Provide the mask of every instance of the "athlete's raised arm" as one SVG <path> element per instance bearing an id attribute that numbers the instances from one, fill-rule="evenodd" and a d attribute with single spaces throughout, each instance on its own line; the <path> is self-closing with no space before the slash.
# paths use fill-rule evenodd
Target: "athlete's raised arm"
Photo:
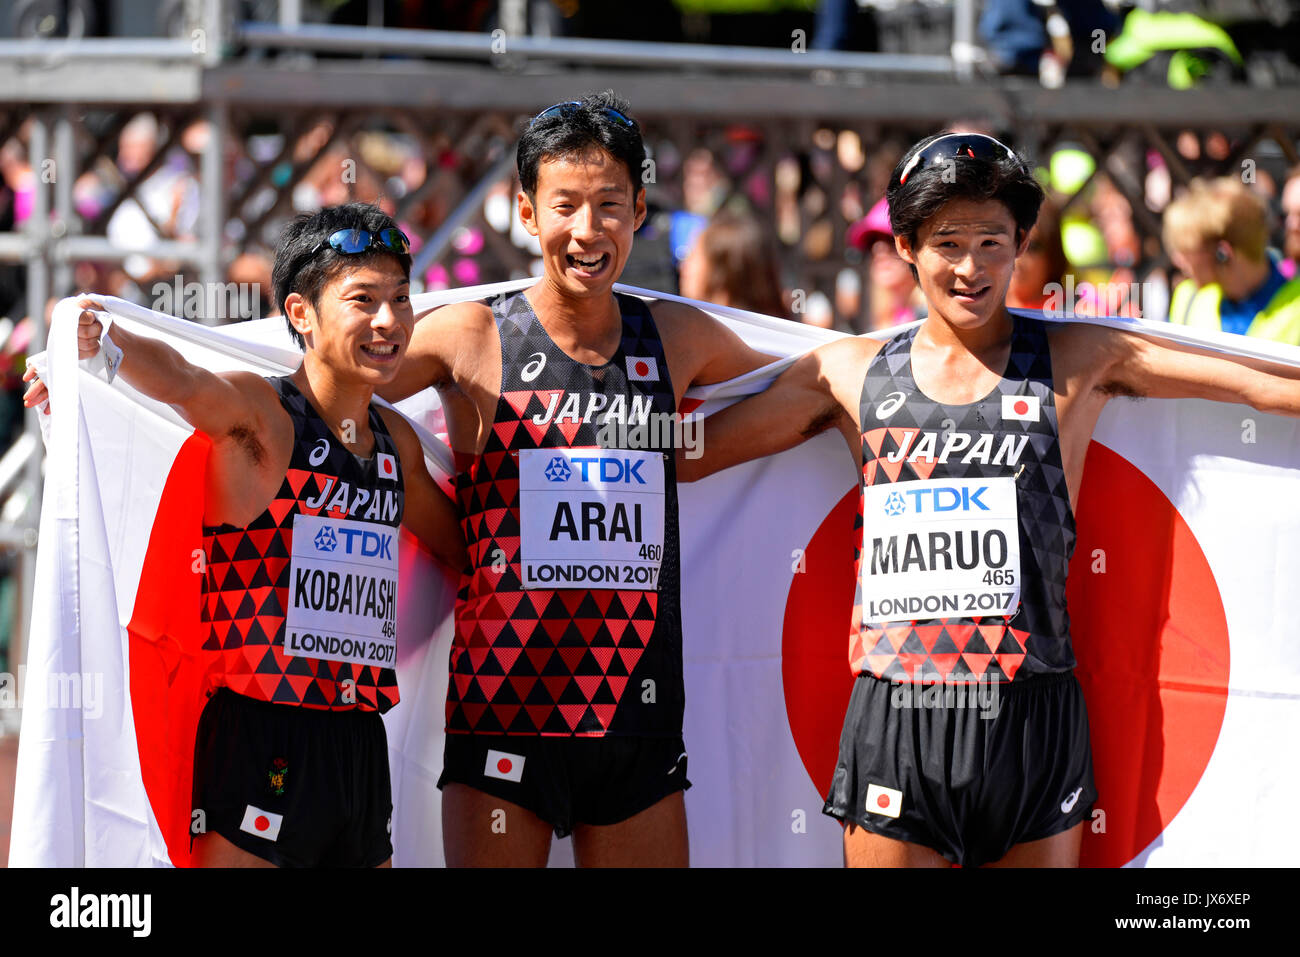
<path id="1" fill-rule="evenodd" d="M 243 428 L 256 436 L 264 431 L 259 412 L 258 398 L 274 401 L 274 395 L 259 376 L 248 372 L 215 373 L 190 363 L 178 352 L 160 340 L 136 334 L 117 324 L 109 337 L 123 352 L 117 373 L 140 392 L 155 400 L 172 406 L 191 426 L 219 442 Z M 84 310 L 79 315 L 78 336 L 79 359 L 97 356 L 104 330 L 94 300 L 84 299 L 77 304 Z M 44 387 L 35 382 L 23 399 L 29 407 L 46 399 Z"/>
<path id="2" fill-rule="evenodd" d="M 465 302 L 447 305 L 423 314 L 417 318 L 409 345 L 395 376 L 390 382 L 376 390 L 378 395 L 390 402 L 397 402 L 431 386 L 444 387 L 452 381 L 454 369 L 458 368 L 458 355 L 465 349 L 476 350 L 483 346 L 481 331 L 492 327 L 491 310 L 479 302 Z"/>
<path id="3" fill-rule="evenodd" d="M 663 328 L 663 339 L 674 377 L 674 384 L 682 391 L 694 385 L 711 384 L 731 379 L 775 361 L 776 357 L 754 349 L 722 322 L 693 306 L 669 301 L 658 301 L 652 306 L 656 321 Z"/>
<path id="4" fill-rule="evenodd" d="M 405 496 L 402 522 L 440 562 L 456 573 L 462 572 L 468 564 L 468 555 L 455 506 L 439 488 L 427 469 L 422 448 L 414 431 L 401 414 L 391 409 L 384 408 L 379 411 L 397 448 L 402 470 Z"/>
<path id="5" fill-rule="evenodd" d="M 702 456 L 691 460 L 678 451 L 678 480 L 692 481 L 737 464 L 786 450 L 833 426 L 839 428 L 855 457 L 859 455 L 858 404 L 867 365 L 882 345 L 879 341 L 861 338 L 847 338 L 823 345 L 796 360 L 768 389 L 706 418 L 702 433 Z"/>
<path id="6" fill-rule="evenodd" d="M 1248 405 L 1261 412 L 1300 417 L 1300 368 L 1251 358 L 1213 354 L 1177 343 L 1098 327 L 1089 327 L 1089 335 L 1106 341 L 1101 383 L 1103 390 L 1159 398 L 1200 398 Z"/>

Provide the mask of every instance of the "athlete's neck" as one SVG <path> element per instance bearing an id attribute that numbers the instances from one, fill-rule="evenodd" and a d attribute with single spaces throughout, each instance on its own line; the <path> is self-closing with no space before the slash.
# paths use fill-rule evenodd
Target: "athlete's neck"
<path id="1" fill-rule="evenodd" d="M 302 365 L 290 378 L 299 391 L 308 399 L 336 437 L 352 452 L 364 457 L 373 447 L 373 437 L 369 424 L 369 407 L 374 391 L 369 385 L 342 382 L 325 366 L 315 360 L 313 353 L 308 352 Z"/>
<path id="2" fill-rule="evenodd" d="M 588 365 L 599 365 L 609 360 L 617 349 L 622 337 L 622 320 L 617 301 L 612 293 L 579 298 L 565 293 L 545 277 L 524 293 L 538 319 L 554 343 L 571 358 Z"/>
<path id="3" fill-rule="evenodd" d="M 1014 316 L 1002 305 L 997 314 L 981 325 L 971 328 L 962 328 L 950 323 L 933 311 L 917 331 L 915 341 L 925 348 L 930 348 L 955 356 L 964 352 L 981 359 L 997 353 L 1007 346 L 1014 329 Z"/>

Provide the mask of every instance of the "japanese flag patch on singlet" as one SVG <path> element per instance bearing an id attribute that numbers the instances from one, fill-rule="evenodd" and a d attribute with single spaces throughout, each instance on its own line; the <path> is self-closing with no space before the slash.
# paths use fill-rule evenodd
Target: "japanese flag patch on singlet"
<path id="1" fill-rule="evenodd" d="M 1020 553 L 1015 479 L 1008 477 L 929 479 L 865 487 L 863 510 L 865 531 L 861 567 L 862 621 L 877 623 L 960 617 L 1013 616 L 1020 605 Z"/>
<path id="2" fill-rule="evenodd" d="M 519 479 L 522 582 L 524 589 L 587 586 L 657 590 L 660 566 L 663 555 L 665 470 L 662 451 L 589 448 L 548 448 L 519 450 Z"/>

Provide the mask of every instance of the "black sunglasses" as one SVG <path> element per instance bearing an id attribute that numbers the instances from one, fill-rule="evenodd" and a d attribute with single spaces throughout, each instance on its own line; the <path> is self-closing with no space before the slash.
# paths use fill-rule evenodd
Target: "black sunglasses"
<path id="1" fill-rule="evenodd" d="M 567 117 L 582 108 L 583 104 L 578 101 L 567 101 L 547 108 L 535 116 L 529 123 L 530 128 L 540 121 L 558 117 Z M 637 129 L 636 122 L 619 111 L 609 107 L 594 107 L 595 110 L 611 120 L 629 129 Z"/>
<path id="2" fill-rule="evenodd" d="M 1018 157 L 1009 147 L 992 137 L 982 134 L 961 133 L 942 136 L 912 156 L 900 174 L 899 185 L 905 184 L 909 175 L 918 167 L 922 169 L 935 165 L 942 165 L 959 156 L 991 161 L 1009 158 L 1023 166 Z"/>
<path id="3" fill-rule="evenodd" d="M 327 245 L 335 251 L 344 255 L 355 255 L 365 252 L 377 245 L 400 255 L 409 253 L 409 240 L 401 230 L 394 227 L 390 227 L 373 234 L 367 230 L 354 228 L 338 230 L 314 247 L 309 255 L 313 256 Z"/>

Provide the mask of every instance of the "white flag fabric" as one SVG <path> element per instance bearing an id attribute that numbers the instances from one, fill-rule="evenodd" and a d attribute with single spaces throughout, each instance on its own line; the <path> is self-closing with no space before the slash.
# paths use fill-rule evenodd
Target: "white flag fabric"
<path id="1" fill-rule="evenodd" d="M 1300 763 L 1279 759 L 1278 745 L 1300 735 L 1300 593 L 1290 583 L 1300 569 L 1300 431 L 1296 421 L 1206 400 L 1113 400 L 1099 422 L 1076 511 L 1079 533 L 1069 590 L 1073 637 L 1090 716 L 1099 800 L 1084 841 L 1085 865 L 1290 865 L 1300 832 L 1289 798 L 1300 791 Z M 108 385 L 99 360 L 76 361 L 74 299 L 58 306 L 42 371 L 53 397 L 32 629 L 28 652 L 10 864 L 32 866 L 161 866 L 188 864 L 189 779 L 199 696 L 199 524 L 206 439 L 119 379 Z M 851 684 L 847 652 L 854 584 L 852 533 L 859 475 L 837 432 L 681 488 L 680 505 L 691 855 L 696 865 L 835 866 L 841 862 L 841 828 L 820 813 Z M 386 716 L 393 782 L 395 863 L 401 866 L 442 864 L 438 792 L 454 583 L 408 538 L 401 553 L 398 674 L 402 702 Z M 300 359 L 278 318 L 213 329 L 95 296 L 124 326 L 162 338 L 205 367 L 287 374 Z M 792 358 L 838 334 L 696 302 L 760 350 Z M 1086 320 L 1300 366 L 1300 349 L 1125 320 Z M 436 394 L 429 390 L 398 405 L 418 426 L 433 473 L 445 479 L 451 470 Z M 791 358 L 739 379 L 689 392 L 685 411 L 710 412 L 766 386 Z M 528 285 L 523 281 L 414 297 L 417 311 L 442 302 L 490 297 Z M 652 298 L 679 298 L 619 287 Z"/>

